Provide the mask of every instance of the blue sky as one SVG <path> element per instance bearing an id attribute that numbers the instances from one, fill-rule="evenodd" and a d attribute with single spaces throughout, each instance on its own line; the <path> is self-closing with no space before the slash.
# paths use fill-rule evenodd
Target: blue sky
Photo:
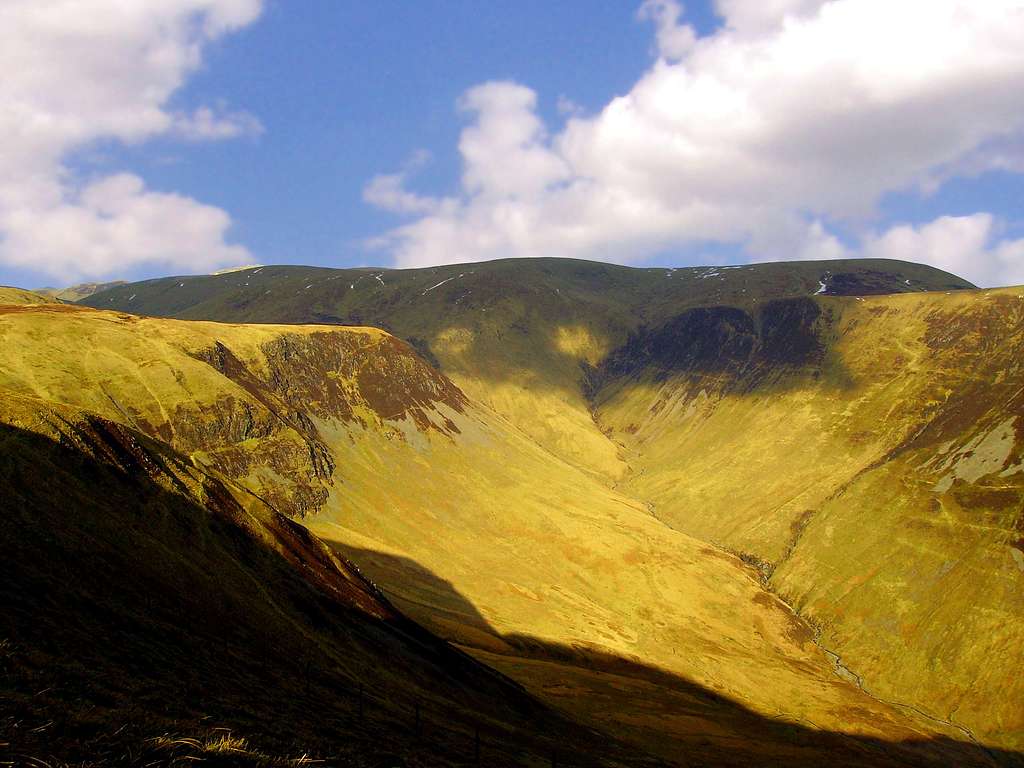
<path id="1" fill-rule="evenodd" d="M 216 44 L 203 69 L 179 95 L 183 105 L 198 105 L 223 99 L 258 116 L 266 131 L 258 139 L 187 148 L 167 141 L 157 153 L 148 145 L 111 159 L 111 168 L 126 160 L 157 187 L 179 190 L 232 211 L 238 237 L 246 242 L 259 260 L 349 266 L 381 257 L 363 248 L 362 241 L 395 225 L 395 217 L 362 202 L 362 186 L 376 174 L 398 168 L 421 148 L 433 156 L 416 183 L 426 191 L 441 194 L 458 183 L 459 164 L 456 146 L 463 122 L 455 109 L 460 93 L 482 81 L 511 79 L 528 83 L 540 93 L 539 109 L 553 122 L 558 122 L 557 98 L 562 94 L 591 109 L 598 109 L 614 95 L 626 92 L 650 63 L 653 56 L 650 27 L 635 18 L 635 3 L 547 2 L 487 3 L 453 0 L 354 2 L 314 0 L 297 12 L 294 4 L 273 2 L 257 24 Z M 161 155 L 177 159 L 170 165 Z"/>
<path id="2" fill-rule="evenodd" d="M 201 272 L 240 262 L 408 266 L 511 256 L 569 256 L 643 265 L 878 255 L 933 263 L 984 284 L 1024 283 L 1024 111 L 1015 95 L 1024 84 L 1024 15 L 1018 1 L 907 0 L 895 14 L 875 0 L 720 0 L 712 2 L 537 2 L 277 0 L 167 0 L 159 11 L 126 13 L 112 0 L 13 0 L 0 39 L 0 66 L 20 74 L 0 89 L 0 136 L 13 151 L 0 155 L 0 283 L 30 285 Z"/>

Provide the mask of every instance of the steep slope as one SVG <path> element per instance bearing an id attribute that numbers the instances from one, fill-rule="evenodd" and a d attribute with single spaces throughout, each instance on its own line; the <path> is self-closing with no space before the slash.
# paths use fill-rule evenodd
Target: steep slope
<path id="1" fill-rule="evenodd" d="M 556 744 L 569 744 L 596 764 L 617 765 L 615 743 L 589 735 L 528 698 L 521 690 L 403 618 L 372 584 L 303 529 L 226 479 L 201 470 L 160 443 L 97 415 L 6 392 L 0 402 L 0 482 L 5 490 L 0 539 L 5 574 L 0 586 L 0 759 L 25 765 L 66 761 L 84 764 L 173 765 L 229 752 L 234 765 L 302 765 L 301 755 L 331 757 L 331 765 L 374 766 L 387 757 L 439 765 L 463 764 L 473 756 L 476 729 L 482 730 L 485 754 L 497 765 L 523 765 L 545 758 Z"/>
<path id="2" fill-rule="evenodd" d="M 824 293 L 843 295 L 968 288 L 971 284 L 928 266 L 881 260 L 790 263 L 721 268 L 641 269 L 562 259 L 524 259 L 410 270 L 338 270 L 303 267 L 261 267 L 225 275 L 158 279 L 122 286 L 85 299 L 89 306 L 149 315 L 241 322 L 366 324 L 384 328 L 409 341 L 471 397 L 496 409 L 550 451 L 604 477 L 619 477 L 627 470 L 614 445 L 594 425 L 580 385 L 583 369 L 596 364 L 641 325 L 657 326 L 686 307 L 716 303 L 745 305 L 778 297 Z"/>
<path id="3" fill-rule="evenodd" d="M 224 478 L 305 522 L 382 584 L 404 610 L 519 680 L 562 711 L 676 763 L 738 765 L 766 759 L 813 766 L 827 754 L 835 764 L 993 764 L 993 755 L 958 742 L 962 732 L 875 700 L 835 673 L 828 658 L 811 640 L 812 630 L 759 585 L 757 573 L 729 554 L 666 527 L 637 503 L 541 448 L 486 407 L 479 405 L 412 353 L 410 347 L 379 330 L 289 326 L 245 326 L 159 320 L 65 306 L 6 308 L 0 314 L 0 340 L 20 353 L 0 364 L 0 386 L 14 397 L 44 399 L 58 408 L 84 409 L 167 445 L 202 474 Z M 610 688 L 630 693 L 604 707 Z"/>
<path id="4" fill-rule="evenodd" d="M 911 704 L 938 719 L 963 724 L 982 740 L 1020 748 L 1024 743 L 1024 683 L 1017 671 L 1024 662 L 1024 444 L 1024 289 L 847 299 L 823 298 L 777 302 L 752 315 L 735 308 L 718 307 L 684 313 L 658 330 L 636 336 L 605 360 L 598 378 L 606 383 L 595 396 L 598 419 L 629 454 L 634 472 L 620 489 L 650 503 L 655 514 L 674 528 L 720 544 L 758 564 L 769 583 L 821 631 L 821 640 L 877 697 Z"/>
<path id="5" fill-rule="evenodd" d="M 1014 673 L 1023 656 L 1017 538 L 1021 524 L 1019 320 L 1015 291 L 950 293 L 968 284 L 944 273 L 895 262 L 842 262 L 769 265 L 738 269 L 640 270 L 539 260 L 402 272 L 344 272 L 275 268 L 240 275 L 236 285 L 207 279 L 153 281 L 99 297 L 97 302 L 194 317 L 342 321 L 364 316 L 412 339 L 468 392 L 485 400 L 549 450 L 613 483 L 671 527 L 734 552 L 759 569 L 771 588 L 793 602 L 871 693 L 964 727 L 989 742 L 1021 747 L 1024 708 Z M 871 298 L 901 290 L 918 295 Z"/>

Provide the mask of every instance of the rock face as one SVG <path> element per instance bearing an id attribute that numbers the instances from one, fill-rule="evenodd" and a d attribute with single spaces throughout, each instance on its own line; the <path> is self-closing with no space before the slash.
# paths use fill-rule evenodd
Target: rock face
<path id="1" fill-rule="evenodd" d="M 752 313 L 736 307 L 720 306 L 691 308 L 654 329 L 643 328 L 631 334 L 624 345 L 611 352 L 591 374 L 590 387 L 593 396 L 605 385 L 623 378 L 652 374 L 660 381 L 683 374 L 695 381 L 728 374 L 730 381 L 746 380 L 746 387 L 754 379 L 783 373 L 787 370 L 813 368 L 820 362 L 824 352 L 821 337 L 827 335 L 828 318 L 816 302 L 808 298 L 772 300 L 761 305 Z"/>
<path id="2" fill-rule="evenodd" d="M 300 518 L 320 510 L 334 485 L 335 458 L 325 445 L 316 422 L 328 419 L 367 427 L 409 419 L 419 430 L 453 430 L 451 421 L 433 412 L 437 403 L 456 413 L 463 409 L 464 395 L 417 356 L 407 344 L 376 330 L 336 331 L 257 328 L 171 323 L 107 314 L 101 317 L 71 306 L 51 305 L 30 313 L 10 307 L 0 310 L 12 349 L 19 349 L 19 358 L 0 370 L 0 386 L 26 394 L 42 394 L 125 423 L 229 477 L 244 481 L 256 494 L 286 514 Z"/>

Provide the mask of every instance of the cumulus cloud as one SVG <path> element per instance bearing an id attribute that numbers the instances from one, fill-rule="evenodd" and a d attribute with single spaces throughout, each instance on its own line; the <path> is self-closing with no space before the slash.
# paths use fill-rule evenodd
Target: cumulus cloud
<path id="1" fill-rule="evenodd" d="M 900 259 L 931 264 L 982 285 L 1001 285 L 1024 284 L 1024 240 L 998 239 L 998 224 L 989 213 L 980 213 L 968 216 L 945 216 L 921 226 L 897 225 L 878 235 L 869 235 L 864 241 L 862 254 L 871 257 Z"/>
<path id="2" fill-rule="evenodd" d="M 406 183 L 415 172 L 430 162 L 431 156 L 429 152 L 421 149 L 413 155 L 403 170 L 398 173 L 376 175 L 363 189 L 363 200 L 381 209 L 397 213 L 420 213 L 437 212 L 441 206 L 440 201 L 410 192 L 406 188 Z"/>
<path id="3" fill-rule="evenodd" d="M 260 132 L 259 122 L 250 116 L 218 107 L 201 107 L 190 114 L 170 110 L 168 101 L 200 64 L 204 45 L 257 19 L 262 0 L 163 0 L 129 4 L 116 0 L 8 0 L 0 6 L 0 154 L 0 263 L 23 266 L 68 279 L 113 275 L 143 264 L 198 270 L 248 258 L 245 249 L 225 242 L 231 220 L 225 212 L 183 196 L 150 191 L 136 175 L 118 174 L 105 179 L 80 179 L 67 167 L 70 154 L 102 139 L 136 144 L 162 134 L 199 142 Z"/>
<path id="4" fill-rule="evenodd" d="M 752 258 L 793 258 L 858 254 L 868 247 L 878 202 L 887 193 L 935 188 L 954 177 L 998 167 L 1019 170 L 1024 127 L 1024 104 L 1018 96 L 1024 75 L 1024 0 L 717 0 L 723 24 L 710 35 L 696 37 L 675 0 L 646 0 L 638 12 L 654 24 L 657 58 L 632 88 L 591 117 L 572 116 L 555 132 L 538 117 L 535 92 L 515 82 L 487 82 L 468 91 L 458 105 L 468 119 L 459 144 L 463 167 L 460 190 L 448 198 L 421 198 L 403 211 L 417 216 L 383 238 L 398 263 L 406 266 L 516 256 L 562 256 L 637 261 L 663 251 L 709 241 L 738 245 Z M 844 246 L 826 226 L 827 221 L 862 235 L 866 242 Z M 1012 259 L 1015 251 L 980 250 L 974 259 Z M 392 196 L 404 189 L 405 178 L 396 178 Z M 1006 274 L 995 267 L 976 270 L 976 274 Z"/>
<path id="5" fill-rule="evenodd" d="M 681 60 L 693 48 L 697 38 L 695 30 L 690 26 L 680 22 L 683 12 L 682 6 L 672 0 L 645 0 L 637 14 L 640 19 L 653 21 L 656 29 L 656 43 L 658 55 L 668 60 Z"/>

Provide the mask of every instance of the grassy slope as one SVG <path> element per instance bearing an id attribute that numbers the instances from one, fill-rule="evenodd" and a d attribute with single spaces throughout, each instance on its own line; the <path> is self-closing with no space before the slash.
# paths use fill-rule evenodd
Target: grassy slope
<path id="1" fill-rule="evenodd" d="M 528 699 L 518 689 L 404 619 L 365 579 L 306 532 L 230 482 L 198 469 L 164 445 L 93 414 L 4 391 L 0 407 L 0 480 L 5 490 L 0 539 L 4 560 L 0 621 L 0 758 L 24 764 L 180 765 L 234 743 L 230 765 L 293 765 L 284 757 L 322 756 L 334 765 L 373 766 L 390 753 L 410 765 L 460 765 L 471 757 L 474 727 L 481 728 L 488 758 L 500 766 L 539 763 L 555 744 L 571 744 L 590 760 L 615 765 L 616 746 L 585 733 Z M 415 738 L 414 707 L 423 709 L 423 739 Z"/>
<path id="2" fill-rule="evenodd" d="M 610 385 L 600 395 L 599 418 L 626 447 L 635 471 L 621 487 L 624 492 L 650 501 L 657 516 L 676 528 L 762 560 L 771 585 L 821 629 L 823 644 L 839 653 L 872 694 L 913 704 L 934 716 L 969 726 L 980 739 L 1019 747 L 1024 744 L 1024 684 L 1017 672 L 1024 658 L 1024 401 L 1019 356 L 1024 340 L 1024 289 L 993 291 L 819 300 L 824 313 L 816 331 L 826 344 L 820 361 L 793 368 L 778 365 L 768 377 L 756 366 L 685 365 L 672 372 L 650 367 Z"/>
<path id="3" fill-rule="evenodd" d="M 126 284 L 125 281 L 111 281 L 102 283 L 92 282 L 82 283 L 62 288 L 49 287 L 36 289 L 35 293 L 55 299 L 70 302 L 80 301 L 98 292 Z"/>
<path id="4" fill-rule="evenodd" d="M 710 303 L 750 303 L 774 297 L 815 293 L 822 282 L 838 293 L 961 288 L 971 285 L 954 276 L 922 265 L 879 260 L 767 264 L 736 268 L 639 269 L 574 260 L 526 259 L 410 270 L 339 270 L 303 267 L 261 267 L 224 275 L 157 279 L 121 286 L 85 299 L 89 306 L 151 315 L 242 322 L 366 324 L 385 328 L 410 341 L 431 358 L 471 397 L 495 408 L 547 449 L 603 477 L 619 477 L 627 470 L 614 445 L 595 428 L 580 386 L 582 364 L 595 364 L 640 324 L 658 325 L 683 308 Z"/>
<path id="5" fill-rule="evenodd" d="M 821 364 L 808 359 L 792 365 L 761 366 L 738 387 L 727 370 L 696 370 L 697 379 L 640 373 L 606 380 L 598 421 L 613 439 L 591 424 L 578 366 L 598 363 L 645 326 L 653 330 L 692 306 L 734 306 L 755 316 L 771 298 L 814 294 L 823 281 L 827 295 L 964 287 L 964 282 L 927 268 L 891 262 L 768 265 L 734 270 L 635 270 L 582 263 L 539 260 L 397 272 L 263 268 L 224 283 L 211 278 L 150 281 L 96 297 L 95 302 L 191 317 L 375 322 L 420 342 L 466 391 L 492 405 L 542 445 L 579 466 L 607 478 L 680 530 L 749 556 L 769 573 L 783 561 L 771 584 L 823 628 L 825 644 L 839 652 L 872 692 L 971 727 L 987 740 L 1020 746 L 1021 698 L 992 696 L 1021 656 L 1016 549 L 1017 480 L 974 478 L 939 495 L 928 489 L 939 479 L 935 446 L 918 453 L 918 462 L 933 462 L 921 481 L 894 452 L 952 396 L 953 413 L 972 413 L 976 402 L 988 403 L 979 424 L 958 426 L 946 439 L 964 447 L 977 437 L 984 450 L 1003 451 L 1008 441 L 994 431 L 1015 428 L 1017 372 L 1013 356 L 1021 339 L 1008 330 L 1016 321 L 1006 302 L 985 308 L 984 293 L 847 300 L 823 298 L 818 303 L 833 319 L 817 324 L 828 352 Z M 938 526 L 915 513 L 938 503 L 949 521 L 966 505 L 987 522 Z M 841 556 L 825 520 L 834 518 L 872 544 L 847 545 L 858 557 Z M 947 340 L 933 329 L 931 346 L 923 341 L 925 330 L 981 314 L 985 327 L 962 326 Z M 978 580 L 990 587 L 977 607 L 969 598 L 970 585 Z M 984 342 L 995 345 L 981 358 L 973 352 Z M 980 670 L 990 652 L 1002 663 Z M 877 631 L 877 627 L 898 628 L 896 638 Z M 970 375 L 984 369 L 980 384 Z"/>
<path id="6" fill-rule="evenodd" d="M 19 288 L 4 286 L 0 286 L 0 304 L 12 305 L 15 304 L 35 304 L 58 303 L 53 297 Z"/>
<path id="7" fill-rule="evenodd" d="M 490 411 L 460 397 L 441 377 L 378 331 L 308 327 L 238 326 L 139 319 L 131 316 L 55 306 L 0 312 L 0 339 L 23 353 L 0 366 L 0 386 L 19 395 L 91 410 L 166 442 L 195 463 L 263 494 L 268 473 L 291 467 L 283 503 L 305 492 L 314 529 L 387 585 L 407 610 L 449 637 L 456 638 L 566 710 L 673 757 L 686 746 L 725 764 L 723 756 L 792 754 L 812 764 L 821 760 L 822 745 L 792 732 L 778 733 L 772 719 L 893 741 L 956 733 L 877 703 L 834 674 L 806 627 L 760 587 L 754 573 L 736 558 L 661 525 L 639 505 L 544 451 Z M 647 701 L 622 701 L 615 709 L 593 709 L 594 692 L 607 687 L 607 678 L 587 670 L 601 657 L 644 663 L 662 670 L 648 697 L 689 701 L 689 715 L 657 727 Z M 651 688 L 649 672 L 626 668 L 621 686 Z M 332 459 L 330 472 L 299 461 L 321 449 Z M 537 676 L 538 664 L 553 664 L 557 673 Z M 873 743 L 870 763 L 887 761 Z M 325 498 L 302 488 L 326 488 Z M 745 702 L 742 716 L 730 699 Z"/>

